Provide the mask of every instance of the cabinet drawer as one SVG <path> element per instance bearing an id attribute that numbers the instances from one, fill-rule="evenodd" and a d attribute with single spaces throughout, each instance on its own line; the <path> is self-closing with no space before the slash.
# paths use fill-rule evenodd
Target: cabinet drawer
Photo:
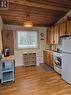
<path id="1" fill-rule="evenodd" d="M 23 54 L 23 61 L 25 66 L 29 66 L 37 64 L 36 63 L 36 53 L 26 53 L 28 54 Z"/>

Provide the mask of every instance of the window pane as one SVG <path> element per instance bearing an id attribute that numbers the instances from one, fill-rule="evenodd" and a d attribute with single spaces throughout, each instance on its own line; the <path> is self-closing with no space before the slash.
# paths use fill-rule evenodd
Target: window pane
<path id="1" fill-rule="evenodd" d="M 18 31 L 18 48 L 37 48 L 38 44 L 37 46 L 37 31 Z"/>

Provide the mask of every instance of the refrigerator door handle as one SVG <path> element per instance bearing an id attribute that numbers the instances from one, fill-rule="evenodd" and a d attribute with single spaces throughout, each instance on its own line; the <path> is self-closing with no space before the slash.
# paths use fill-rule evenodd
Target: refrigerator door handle
<path id="1" fill-rule="evenodd" d="M 61 53 L 71 54 L 71 53 L 67 52 L 63 52 Z"/>

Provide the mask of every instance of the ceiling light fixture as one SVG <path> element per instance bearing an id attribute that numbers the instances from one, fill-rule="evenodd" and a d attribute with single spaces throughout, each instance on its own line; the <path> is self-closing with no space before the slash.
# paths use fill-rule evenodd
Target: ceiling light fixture
<path id="1" fill-rule="evenodd" d="M 32 27 L 33 25 L 33 24 L 30 18 L 30 15 L 27 15 L 26 17 L 26 21 L 24 21 L 24 27 Z"/>

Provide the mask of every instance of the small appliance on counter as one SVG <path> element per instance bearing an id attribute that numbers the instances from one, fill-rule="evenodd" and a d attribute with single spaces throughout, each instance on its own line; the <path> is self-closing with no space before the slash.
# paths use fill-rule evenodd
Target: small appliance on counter
<path id="1" fill-rule="evenodd" d="M 2 52 L 4 55 L 4 57 L 10 56 L 9 55 L 10 50 L 7 48 L 6 48 L 2 50 L 4 51 Z"/>

